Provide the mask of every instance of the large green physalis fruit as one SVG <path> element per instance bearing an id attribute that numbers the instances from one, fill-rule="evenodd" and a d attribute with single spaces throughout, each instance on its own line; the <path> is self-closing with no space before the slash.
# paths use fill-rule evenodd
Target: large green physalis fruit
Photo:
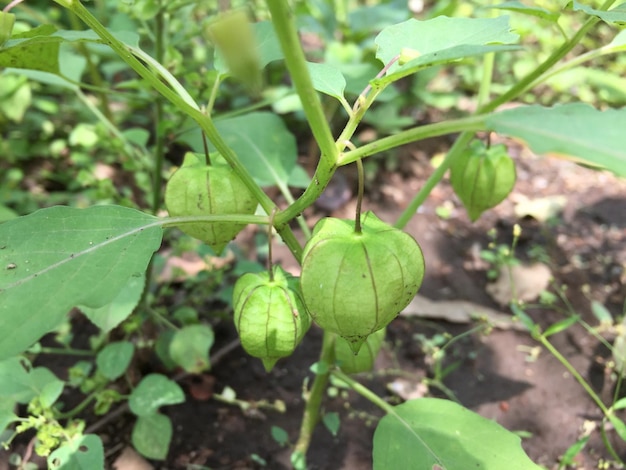
<path id="1" fill-rule="evenodd" d="M 354 220 L 327 218 L 320 220 L 316 226 L 312 237 L 305 246 L 302 261 L 301 286 L 305 302 L 314 321 L 324 329 L 336 333 L 347 341 L 355 355 L 369 335 L 385 327 L 414 297 L 422 283 L 424 272 L 424 260 L 420 247 L 410 235 L 383 222 L 370 211 L 361 215 L 362 232 L 356 234 Z"/>
<path id="2" fill-rule="evenodd" d="M 219 215 L 249 215 L 255 212 L 257 203 L 250 191 L 233 171 L 231 167 L 224 163 L 218 163 L 214 157 L 214 163 L 211 167 L 201 162 L 192 154 L 187 154 L 182 167 L 175 172 L 168 182 L 165 195 L 165 201 L 170 216 Z M 180 229 L 185 233 L 210 245 L 218 254 L 246 225 L 234 222 L 199 222 L 180 225 Z"/>
<path id="3" fill-rule="evenodd" d="M 451 168 L 451 183 L 455 192 L 465 207 L 471 220 L 476 221 L 484 211 L 496 206 L 510 193 L 514 186 L 516 178 L 515 162 L 510 158 L 504 145 L 496 145 L 488 148 L 481 141 L 475 140 Z"/>
<path id="4" fill-rule="evenodd" d="M 309 328 L 311 320 L 303 301 L 298 280 L 276 265 L 273 269 L 273 281 L 267 271 L 259 273 L 248 273 L 239 278 L 234 287 L 233 297 L 234 321 L 244 350 L 250 355 L 261 359 L 268 373 L 280 358 L 291 355 Z"/>
<path id="5" fill-rule="evenodd" d="M 357 355 L 354 354 L 349 343 L 340 337 L 337 337 L 335 344 L 335 359 L 342 371 L 348 374 L 354 374 L 362 372 L 366 372 L 371 370 L 382 345 L 386 332 L 386 328 L 383 328 L 370 335 L 363 344 Z"/>

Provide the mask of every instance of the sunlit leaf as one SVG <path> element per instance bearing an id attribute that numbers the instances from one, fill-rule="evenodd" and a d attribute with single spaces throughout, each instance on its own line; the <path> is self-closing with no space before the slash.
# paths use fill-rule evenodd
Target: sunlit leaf
<path id="1" fill-rule="evenodd" d="M 175 332 L 169 345 L 169 356 L 181 367 L 186 371 L 192 373 L 199 373 L 210 368 L 209 355 L 209 351 L 213 344 L 214 340 L 213 330 L 207 325 L 189 325 Z"/>
<path id="2" fill-rule="evenodd" d="M 337 69 L 327 64 L 319 63 L 311 63 L 310 61 L 307 65 L 315 89 L 320 92 L 341 100 L 346 86 L 346 82 L 341 72 Z"/>
<path id="3" fill-rule="evenodd" d="M 486 118 L 487 126 L 493 131 L 524 140 L 535 153 L 542 154 L 556 154 L 571 157 L 575 160 L 594 166 L 605 168 L 620 176 L 626 176 L 626 132 L 626 109 L 599 111 L 586 104 L 574 103 L 549 108 L 538 106 L 522 106 L 491 115 Z"/>
<path id="4" fill-rule="evenodd" d="M 388 414 L 378 424 L 374 437 L 373 461 L 375 470 L 401 469 L 424 470 L 466 470 L 473 468 L 484 470 L 537 470 L 541 468 L 533 463 L 523 451 L 520 438 L 493 421 L 485 418 L 451 401 L 432 398 L 419 398 L 394 407 L 395 414 Z"/>
<path id="5" fill-rule="evenodd" d="M 599 10 L 587 5 L 582 4 L 575 0 L 571 3 L 574 11 L 583 11 L 589 15 L 595 16 L 607 23 L 613 23 L 619 25 L 626 25 L 626 3 L 622 3 L 608 11 Z"/>
<path id="6" fill-rule="evenodd" d="M 504 16 L 484 19 L 466 18 L 450 18 L 442 16 L 430 20 L 422 21 L 413 19 L 385 28 L 377 37 L 375 41 L 378 47 L 376 55 L 384 64 L 388 64 L 394 59 L 401 59 L 390 66 L 386 76 L 377 81 L 381 83 L 393 81 L 432 65 L 453 62 L 463 58 L 494 52 L 518 49 L 520 47 L 509 45 L 518 41 L 518 35 L 511 32 L 508 17 Z"/>

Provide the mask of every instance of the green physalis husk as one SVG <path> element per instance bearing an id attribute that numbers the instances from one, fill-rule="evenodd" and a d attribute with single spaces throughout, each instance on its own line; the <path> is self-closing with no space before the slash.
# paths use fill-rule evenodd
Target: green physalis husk
<path id="1" fill-rule="evenodd" d="M 357 355 L 354 354 L 349 343 L 340 337 L 337 337 L 335 343 L 335 360 L 343 372 L 347 374 L 354 374 L 362 372 L 366 372 L 371 370 L 382 345 L 386 332 L 386 328 L 383 328 L 368 336 L 365 342 L 362 346 Z"/>
<path id="2" fill-rule="evenodd" d="M 212 155 L 213 165 L 209 166 L 198 160 L 196 156 L 190 153 L 185 158 L 183 165 L 173 174 L 167 185 L 165 196 L 166 205 L 170 216 L 215 215 L 247 215 L 254 214 L 258 203 L 246 186 L 226 163 Z M 210 246 L 219 254 L 230 241 L 244 228 L 245 224 L 233 222 L 200 222 L 181 225 L 180 229 L 185 233 L 204 242 Z"/>
<path id="3" fill-rule="evenodd" d="M 514 161 L 510 157 L 505 146 L 501 144 L 487 148 L 482 141 L 475 140 L 451 168 L 450 178 L 453 189 L 465 207 L 471 220 L 476 221 L 483 212 L 499 204 L 513 189 L 516 179 L 516 173 Z"/>
<path id="4" fill-rule="evenodd" d="M 361 214 L 362 231 L 356 234 L 354 220 L 331 218 L 322 219 L 316 226 L 312 237 L 307 243 L 303 252 L 301 282 L 303 296 L 307 307 L 314 321 L 324 329 L 336 333 L 347 341 L 355 355 L 369 335 L 383 328 L 397 316 L 399 312 L 407 306 L 416 294 L 422 282 L 425 268 L 422 252 L 418 244 L 410 235 L 383 222 L 371 212 Z"/>
<path id="5" fill-rule="evenodd" d="M 311 319 L 307 311 L 302 298 L 298 279 L 276 265 L 273 269 L 273 281 L 267 271 L 259 273 L 248 273 L 239 278 L 234 287 L 233 297 L 234 321 L 244 350 L 249 354 L 262 360 L 265 368 L 269 373 L 279 358 L 291 355 L 311 325 Z"/>

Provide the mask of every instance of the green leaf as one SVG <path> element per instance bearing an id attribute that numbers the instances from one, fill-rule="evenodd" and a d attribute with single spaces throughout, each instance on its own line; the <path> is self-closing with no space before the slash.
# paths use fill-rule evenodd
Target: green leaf
<path id="1" fill-rule="evenodd" d="M 560 16 L 560 12 L 554 12 L 538 6 L 529 6 L 515 0 L 513 0 L 490 6 L 484 7 L 511 11 L 540 18 L 552 22 L 556 22 Z"/>
<path id="2" fill-rule="evenodd" d="M 405 57 L 390 66 L 386 76 L 374 82 L 387 83 L 411 74 L 421 69 L 437 64 L 447 63 L 471 56 L 480 55 L 490 52 L 507 51 L 519 49 L 519 47 L 507 45 L 518 41 L 518 35 L 512 33 L 507 16 L 485 19 L 463 18 L 450 18 L 442 16 L 424 21 L 412 19 L 386 28 L 380 32 L 375 41 L 378 47 L 376 57 L 386 65 L 399 56 Z"/>
<path id="3" fill-rule="evenodd" d="M 323 417 L 323 422 L 325 426 L 334 437 L 336 437 L 340 426 L 340 421 L 339 414 L 335 412 L 328 412 Z"/>
<path id="4" fill-rule="evenodd" d="M 336 98 L 341 101 L 344 96 L 344 92 L 346 85 L 346 80 L 340 71 L 334 67 L 327 64 L 307 62 L 307 66 L 315 89 L 320 92 Z"/>
<path id="5" fill-rule="evenodd" d="M 19 419 L 14 413 L 15 403 L 12 399 L 4 397 L 0 397 L 0 435 L 2 435 L 3 431 L 12 423 Z"/>
<path id="6" fill-rule="evenodd" d="M 132 209 L 115 206 L 97 206 L 86 209 L 55 207 L 39 210 L 32 214 L 5 222 L 0 227 L 0 331 L 11 332 L 0 337 L 0 360 L 22 352 L 46 333 L 57 327 L 73 306 L 82 305 L 92 308 L 99 308 L 112 302 L 131 278 L 143 276 L 153 252 L 159 248 L 163 232 L 156 218 Z"/>
<path id="7" fill-rule="evenodd" d="M 15 21 L 15 15 L 4 11 L 0 11 L 0 46 L 4 45 L 7 40 L 11 37 L 13 28 Z"/>
<path id="8" fill-rule="evenodd" d="M 4 48 L 0 50 L 0 66 L 7 67 L 36 70 L 58 74 L 62 71 L 59 55 L 60 44 L 66 42 L 87 42 L 104 43 L 95 32 L 90 30 L 74 31 L 57 30 L 53 25 L 42 25 L 23 33 L 14 35 L 5 43 Z M 120 41 L 133 47 L 138 47 L 139 36 L 132 32 L 112 33 Z"/>
<path id="9" fill-rule="evenodd" d="M 215 124 L 219 132 L 229 146 L 233 149 L 247 169 L 261 186 L 285 185 L 292 185 L 289 176 L 296 166 L 297 154 L 297 148 L 294 136 L 288 131 L 283 121 L 277 115 L 267 112 L 256 112 L 228 119 L 217 120 Z M 183 140 L 190 145 L 195 151 L 203 153 L 203 145 L 200 133 L 195 131 L 184 136 Z M 215 152 L 214 147 L 210 149 Z"/>
<path id="10" fill-rule="evenodd" d="M 173 432 L 171 420 L 168 417 L 158 413 L 153 413 L 138 418 L 133 428 L 132 435 L 132 444 L 139 453 L 148 458 L 158 460 L 164 460 L 167 455 Z"/>
<path id="11" fill-rule="evenodd" d="M 623 3 L 608 11 L 598 10 L 586 5 L 581 4 L 577 1 L 574 1 L 569 4 L 573 6 L 573 11 L 583 11 L 589 15 L 598 17 L 603 21 L 610 24 L 613 23 L 619 25 L 626 25 L 626 3 Z"/>
<path id="12" fill-rule="evenodd" d="M 609 414 L 608 417 L 616 432 L 623 441 L 626 441 L 626 425 L 623 420 L 620 419 L 620 418 L 613 414 Z"/>
<path id="13" fill-rule="evenodd" d="M 289 443 L 289 438 L 288 434 L 283 428 L 276 426 L 271 426 L 271 433 L 272 437 L 279 445 L 284 446 Z"/>
<path id="14" fill-rule="evenodd" d="M 591 303 L 592 312 L 595 317 L 600 323 L 600 324 L 611 325 L 613 324 L 613 319 L 612 315 L 605 306 L 601 303 L 595 300 L 594 299 Z"/>
<path id="15" fill-rule="evenodd" d="M 177 383 L 160 374 L 150 374 L 145 376 L 135 389 L 132 392 L 129 398 L 129 406 L 132 412 L 139 416 L 144 416 L 154 414 L 161 406 L 181 403 L 185 401 L 185 396 L 183 391 Z"/>
<path id="16" fill-rule="evenodd" d="M 388 414 L 379 423 L 375 431 L 373 455 L 374 469 L 386 470 L 391 469 L 410 468 L 414 470 L 466 470 L 472 468 L 484 470 L 539 470 L 540 468 L 529 459 L 521 447 L 521 439 L 495 422 L 485 418 L 451 401 L 433 398 L 419 398 L 394 407 L 395 414 Z"/>
<path id="17" fill-rule="evenodd" d="M 116 327 L 123 321 L 127 319 L 137 306 L 141 298 L 145 284 L 145 272 L 140 276 L 131 276 L 128 281 L 122 288 L 114 299 L 106 305 L 98 308 L 92 308 L 81 305 L 77 306 L 89 320 L 95 325 L 100 328 L 103 333 L 107 333 Z"/>
<path id="18" fill-rule="evenodd" d="M 210 368 L 209 355 L 209 351 L 213 344 L 214 340 L 214 334 L 212 329 L 206 325 L 190 325 L 176 331 L 169 346 L 169 353 L 171 358 L 186 371 L 192 373 L 199 373 Z"/>
<path id="19" fill-rule="evenodd" d="M 487 116 L 485 120 L 490 130 L 525 140 L 533 151 L 539 154 L 550 153 L 570 156 L 577 160 L 590 165 L 606 168 L 619 176 L 626 176 L 626 135 L 623 131 L 626 127 L 626 108 L 600 111 L 586 104 L 574 103 L 549 108 L 538 106 L 522 106 Z"/>
<path id="20" fill-rule="evenodd" d="M 55 73 L 59 73 L 59 63 L 58 58 L 59 46 L 63 39 L 50 37 L 57 30 L 51 25 L 41 25 L 29 31 L 19 34 L 14 35 L 12 39 L 6 42 L 4 47 L 0 52 L 0 66 L 5 67 L 22 68 L 45 71 Z"/>
<path id="21" fill-rule="evenodd" d="M 49 470 L 95 470 L 104 469 L 104 452 L 102 442 L 99 436 L 92 434 L 89 434 L 79 437 L 61 446 L 49 455 L 47 461 Z"/>
<path id="22" fill-rule="evenodd" d="M 546 338 L 550 336 L 565 330 L 574 324 L 577 323 L 580 317 L 577 315 L 573 315 L 557 322 L 553 324 L 546 328 L 543 334 Z"/>
<path id="23" fill-rule="evenodd" d="M 26 404 L 36 397 L 41 396 L 50 404 L 55 401 L 60 393 L 59 388 L 63 389 L 63 382 L 56 377 L 50 370 L 44 367 L 32 368 L 30 364 L 25 358 L 17 357 L 13 357 L 0 362 L 0 398 L 6 398 L 18 403 Z"/>
<path id="24" fill-rule="evenodd" d="M 113 342 L 105 346 L 98 354 L 96 358 L 96 363 L 100 372 L 107 378 L 111 380 L 115 380 L 124 374 L 131 360 L 134 353 L 134 345 L 128 341 L 121 341 L 119 342 Z"/>

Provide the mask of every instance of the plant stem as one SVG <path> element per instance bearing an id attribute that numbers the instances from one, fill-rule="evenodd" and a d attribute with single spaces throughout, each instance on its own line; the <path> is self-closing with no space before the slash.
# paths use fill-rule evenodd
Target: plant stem
<path id="1" fill-rule="evenodd" d="M 43 347 L 37 350 L 37 354 L 56 354 L 63 355 L 84 356 L 94 356 L 96 352 L 89 350 L 83 350 L 67 348 L 61 348 Z"/>
<path id="2" fill-rule="evenodd" d="M 283 52 L 286 64 L 295 88 L 301 100 L 304 112 L 314 137 L 320 148 L 321 152 L 320 165 L 330 168 L 336 163 L 338 152 L 328 123 L 325 117 L 319 96 L 313 85 L 306 63 L 305 57 L 295 23 L 295 16 L 289 2 L 282 0 L 267 0 L 267 5 L 272 17 L 272 22 Z"/>
<path id="3" fill-rule="evenodd" d="M 300 197 L 285 210 L 276 215 L 276 228 L 281 227 L 300 214 L 320 196 L 334 173 L 339 152 L 334 140 L 317 92 L 313 86 L 295 24 L 294 15 L 289 3 L 283 0 L 267 0 L 267 5 L 272 17 L 272 22 L 283 51 L 286 65 L 301 102 L 313 135 L 321 151 L 321 156 L 311 183 Z"/>
<path id="4" fill-rule="evenodd" d="M 604 415 L 608 417 L 611 412 L 605 405 L 589 384 L 564 356 L 554 347 L 546 337 L 542 335 L 538 335 L 536 339 L 566 368 L 579 383 L 598 406 L 600 408 Z"/>
<path id="5" fill-rule="evenodd" d="M 362 201 L 364 193 L 364 171 L 363 164 L 361 159 L 356 161 L 357 166 L 358 178 L 358 189 L 356 205 L 355 224 L 355 233 L 361 233 L 361 209 Z"/>
<path id="6" fill-rule="evenodd" d="M 314 429 L 320 417 L 320 410 L 321 402 L 329 380 L 330 370 L 323 373 L 318 373 L 315 377 L 311 388 L 306 399 L 306 403 L 300 429 L 299 437 L 294 447 L 294 453 L 299 453 L 303 456 L 305 456 L 309 447 Z M 331 367 L 334 361 L 334 350 L 335 334 L 324 331 L 323 341 L 320 356 L 320 361 Z"/>
<path id="7" fill-rule="evenodd" d="M 342 166 L 353 162 L 359 159 L 406 144 L 425 139 L 457 132 L 466 131 L 475 131 L 484 130 L 486 126 L 485 121 L 485 116 L 471 116 L 464 118 L 440 122 L 426 125 L 418 126 L 381 139 L 353 150 L 341 154 L 338 162 L 338 166 Z"/>
<path id="8" fill-rule="evenodd" d="M 426 199 L 433 189 L 443 177 L 446 172 L 451 166 L 474 136 L 474 133 L 468 131 L 462 133 L 455 142 L 444 159 L 431 175 L 423 186 L 397 220 L 394 227 L 403 229 Z"/>
<path id="9" fill-rule="evenodd" d="M 590 17 L 576 33 L 572 38 L 565 42 L 542 63 L 525 77 L 520 80 L 505 93 L 479 109 L 478 113 L 483 113 L 490 112 L 496 109 L 501 105 L 514 99 L 524 92 L 528 90 L 533 83 L 559 61 L 577 45 L 587 33 L 600 19 L 596 17 Z M 606 0 L 598 10 L 607 10 L 616 0 Z"/>
<path id="10" fill-rule="evenodd" d="M 241 162 L 238 157 L 221 136 L 210 117 L 203 114 L 184 88 L 156 61 L 138 49 L 133 49 L 117 40 L 78 0 L 53 0 L 72 11 L 86 24 L 108 45 L 139 75 L 164 97 L 182 111 L 195 120 L 220 153 L 231 166 L 259 203 L 268 214 L 272 212 L 276 205 L 256 182 Z M 276 229 L 283 240 L 298 261 L 301 257 L 302 247 L 287 224 L 290 219 L 285 217 L 281 219 L 277 218 Z M 168 87 L 155 73 L 147 68 L 136 58 L 135 53 L 158 71 L 172 88 Z M 335 153 L 323 160 L 330 158 L 336 159 L 336 148 Z"/>
<path id="11" fill-rule="evenodd" d="M 156 215 L 161 205 L 161 194 L 163 182 L 162 172 L 163 168 L 165 143 L 165 137 L 163 133 L 162 125 L 164 116 L 163 107 L 163 100 L 161 96 L 157 96 L 155 104 L 154 116 L 155 152 L 154 159 L 155 157 L 153 180 L 153 191 L 152 212 Z M 157 13 L 155 17 L 155 58 L 157 62 L 162 63 L 164 56 L 164 11 L 162 1 L 159 0 Z"/>

